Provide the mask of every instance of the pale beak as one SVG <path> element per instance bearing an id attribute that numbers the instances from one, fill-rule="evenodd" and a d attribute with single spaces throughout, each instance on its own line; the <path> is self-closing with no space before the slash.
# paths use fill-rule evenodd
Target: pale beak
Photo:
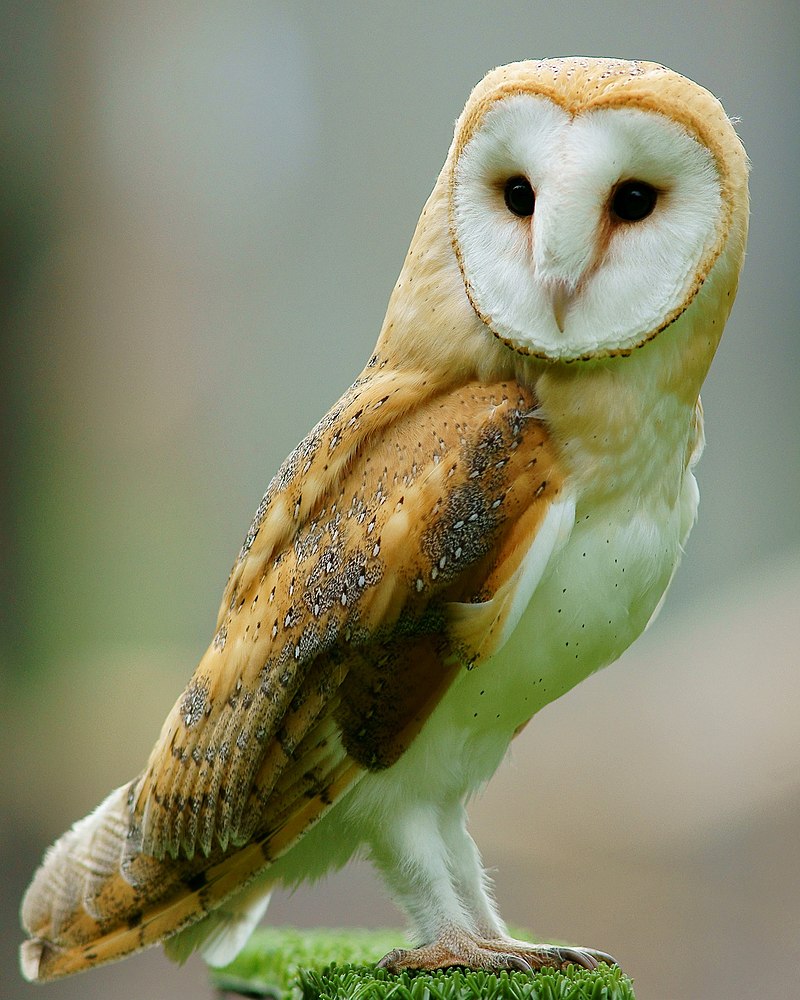
<path id="1" fill-rule="evenodd" d="M 570 306 L 574 290 L 570 285 L 563 281 L 556 281 L 550 286 L 551 294 L 551 304 L 556 324 L 560 332 L 564 332 L 566 314 Z"/>

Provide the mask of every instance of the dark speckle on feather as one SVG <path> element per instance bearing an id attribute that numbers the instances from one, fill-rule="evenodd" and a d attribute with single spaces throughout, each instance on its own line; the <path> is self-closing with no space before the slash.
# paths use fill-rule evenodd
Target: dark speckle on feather
<path id="1" fill-rule="evenodd" d="M 187 688 L 180 706 L 181 715 L 186 728 L 190 728 L 196 725 L 204 715 L 208 693 L 207 685 L 200 685 L 193 680 Z"/>

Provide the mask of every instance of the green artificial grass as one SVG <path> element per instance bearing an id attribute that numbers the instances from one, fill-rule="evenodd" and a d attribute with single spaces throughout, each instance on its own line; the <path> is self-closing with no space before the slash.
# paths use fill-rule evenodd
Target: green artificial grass
<path id="1" fill-rule="evenodd" d="M 396 976 L 374 966 L 392 948 L 403 945 L 402 935 L 389 930 L 298 930 L 269 928 L 257 931 L 235 961 L 223 970 L 211 970 L 212 984 L 223 994 L 237 994 L 250 997 L 269 997 L 278 1000 L 479 1000 L 635 1000 L 631 982 L 617 967 L 601 966 L 594 972 L 571 967 L 565 972 L 546 970 L 530 975 L 518 971 L 494 973 L 456 969 L 425 973 L 402 973 Z"/>

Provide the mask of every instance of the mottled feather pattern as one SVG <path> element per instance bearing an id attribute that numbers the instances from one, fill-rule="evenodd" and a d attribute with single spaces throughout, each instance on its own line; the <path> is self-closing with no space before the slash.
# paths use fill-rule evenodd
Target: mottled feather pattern
<path id="1" fill-rule="evenodd" d="M 515 384 L 463 387 L 414 406 L 411 400 L 386 407 L 389 420 L 367 451 L 349 447 L 344 432 L 357 426 L 352 413 L 376 402 L 361 382 L 334 410 L 338 418 L 326 422 L 327 441 L 339 441 L 350 456 L 334 489 L 326 482 L 325 501 L 310 509 L 280 550 L 266 535 L 273 502 L 297 511 L 315 490 L 304 477 L 313 471 L 292 460 L 293 477 L 281 477 L 240 560 L 251 564 L 233 588 L 217 636 L 171 716 L 139 789 L 135 823 L 141 828 L 140 850 L 155 856 L 209 853 L 215 836 L 222 847 L 242 844 L 272 823 L 273 789 L 284 772 L 302 766 L 307 790 L 324 785 L 324 773 L 307 767 L 308 737 L 323 711 L 337 719 L 338 731 L 334 736 L 363 767 L 389 766 L 428 712 L 431 687 L 450 655 L 446 625 L 447 603 L 486 600 L 487 558 L 527 506 L 547 489 L 549 464 L 543 431 L 532 416 L 536 402 Z M 303 453 L 330 455 L 333 450 L 324 440 Z M 416 684 L 410 664 L 428 667 Z M 383 382 L 378 399 L 387 404 Z"/>
<path id="2" fill-rule="evenodd" d="M 423 371 L 396 369 L 384 358 L 374 355 L 362 374 L 286 459 L 270 484 L 256 512 L 228 581 L 219 613 L 218 625 L 222 625 L 226 615 L 235 608 L 239 592 L 250 585 L 256 576 L 262 573 L 266 562 L 296 535 L 298 527 L 337 481 L 353 455 L 368 439 L 380 435 L 381 430 L 414 406 L 416 401 L 442 389 L 448 382 Z"/>

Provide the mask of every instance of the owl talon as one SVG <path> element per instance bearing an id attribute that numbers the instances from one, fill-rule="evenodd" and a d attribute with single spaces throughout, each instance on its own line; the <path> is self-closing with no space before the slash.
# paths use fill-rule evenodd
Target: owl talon
<path id="1" fill-rule="evenodd" d="M 558 948 L 557 951 L 563 965 L 573 964 L 591 971 L 597 968 L 599 964 L 598 960 L 592 955 L 590 951 L 584 949 L 564 948 Z"/>
<path id="2" fill-rule="evenodd" d="M 594 958 L 597 964 L 618 965 L 619 964 L 614 957 L 604 952 L 594 949 L 581 949 L 584 953 Z"/>
<path id="3" fill-rule="evenodd" d="M 404 956 L 407 953 L 405 949 L 394 949 L 385 955 L 377 964 L 376 968 L 386 969 L 391 972 L 395 972 L 402 967 L 401 963 Z"/>
<path id="4" fill-rule="evenodd" d="M 377 966 L 395 974 L 403 970 L 426 971 L 455 967 L 499 971 L 503 970 L 518 971 L 530 974 L 542 968 L 555 968 L 563 971 L 570 965 L 593 971 L 602 963 L 611 965 L 618 964 L 609 954 L 593 949 L 552 945 L 535 945 L 509 939 L 480 939 L 464 932 L 442 938 L 429 945 L 414 949 L 393 949 L 379 961 Z"/>
<path id="5" fill-rule="evenodd" d="M 511 970 L 521 971 L 525 973 L 532 974 L 533 970 L 532 966 L 522 957 L 514 954 L 509 954 L 506 958 L 506 967 Z"/>

